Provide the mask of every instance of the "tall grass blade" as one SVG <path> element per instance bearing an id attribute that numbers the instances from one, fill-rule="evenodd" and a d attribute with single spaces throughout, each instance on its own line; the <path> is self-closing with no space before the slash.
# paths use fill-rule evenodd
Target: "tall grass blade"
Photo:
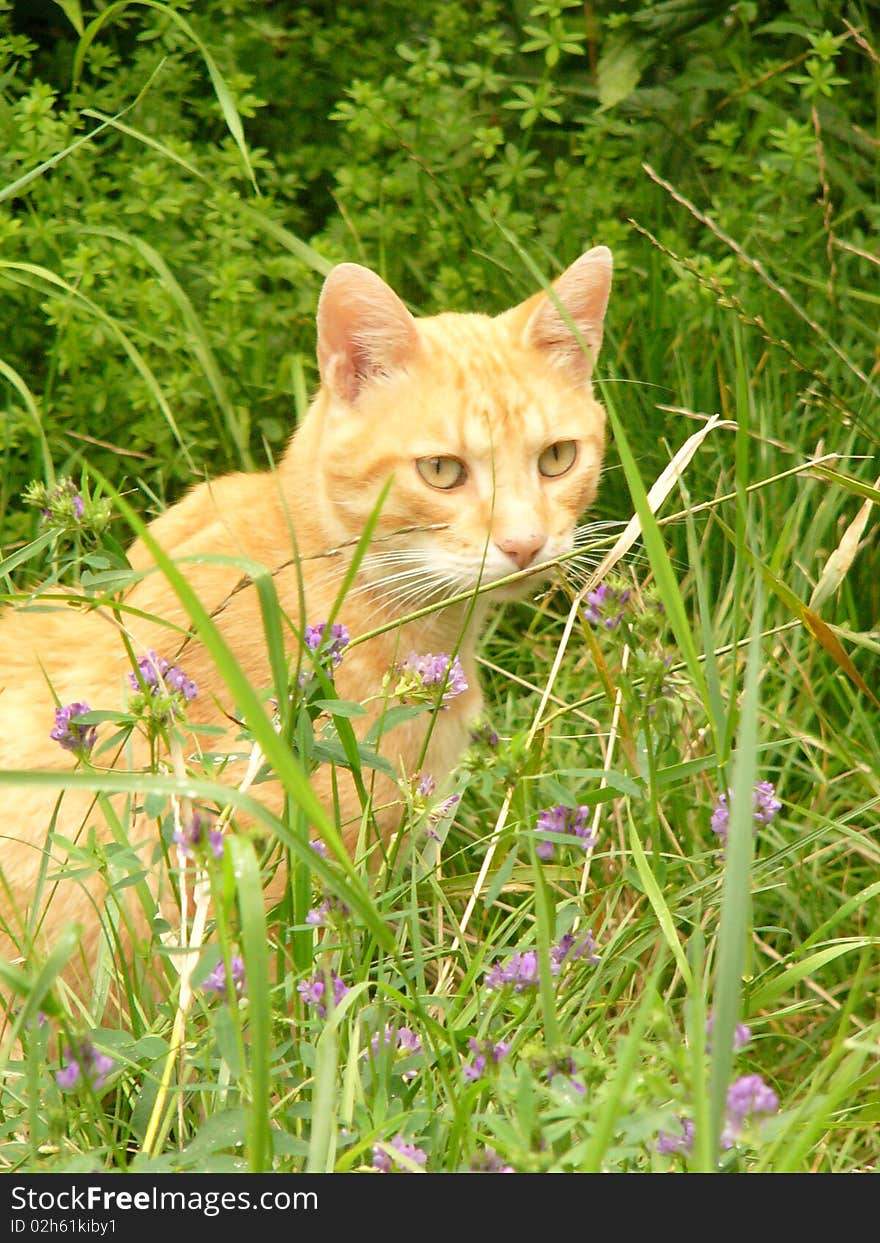
<path id="1" fill-rule="evenodd" d="M 761 651 L 762 601 L 759 591 L 754 607 L 732 778 L 718 936 L 709 1088 L 712 1152 L 713 1162 L 717 1160 L 733 1063 L 734 1031 L 739 1017 L 743 976 L 751 916 L 751 872 L 754 844 L 754 792 L 757 776 L 757 750 L 759 726 L 759 681 L 762 665 Z"/>
<path id="2" fill-rule="evenodd" d="M 250 1033 L 250 1100 L 247 1118 L 247 1154 L 249 1171 L 257 1173 L 271 1170 L 270 1099 L 271 1037 L 272 1026 L 271 999 L 269 982 L 266 916 L 258 863 L 252 843 L 246 838 L 231 834 L 226 840 L 235 877 L 241 926 L 241 943 L 247 984 L 248 1014 Z"/>

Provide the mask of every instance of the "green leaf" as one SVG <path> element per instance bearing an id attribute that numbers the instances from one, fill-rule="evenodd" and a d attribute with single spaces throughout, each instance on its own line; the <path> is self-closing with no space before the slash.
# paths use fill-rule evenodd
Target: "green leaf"
<path id="1" fill-rule="evenodd" d="M 82 36 L 84 28 L 81 5 L 79 0 L 53 0 L 68 18 L 78 35 Z"/>
<path id="2" fill-rule="evenodd" d="M 636 45 L 621 38 L 612 37 L 608 42 L 597 64 L 598 94 L 600 104 L 603 109 L 608 109 L 625 99 L 636 89 L 642 73 L 642 54 Z"/>
<path id="3" fill-rule="evenodd" d="M 349 701 L 325 699 L 318 699 L 313 702 L 314 707 L 335 717 L 340 717 L 351 719 L 366 715 L 366 709 L 362 704 Z"/>
<path id="4" fill-rule="evenodd" d="M 652 906 L 664 937 L 675 959 L 680 972 L 688 988 L 692 987 L 692 973 L 683 948 L 679 939 L 671 912 L 652 870 L 638 834 L 634 820 L 630 814 L 629 823 L 629 841 L 642 889 Z"/>
<path id="5" fill-rule="evenodd" d="M 827 963 L 831 962 L 852 951 L 861 949 L 869 945 L 877 946 L 880 942 L 880 938 L 848 938 L 814 953 L 799 962 L 788 961 L 783 970 L 774 973 L 772 977 L 763 984 L 753 988 L 749 998 L 751 1008 L 756 1011 L 771 1005 L 780 997 L 789 992 L 800 981 L 809 977 Z"/>

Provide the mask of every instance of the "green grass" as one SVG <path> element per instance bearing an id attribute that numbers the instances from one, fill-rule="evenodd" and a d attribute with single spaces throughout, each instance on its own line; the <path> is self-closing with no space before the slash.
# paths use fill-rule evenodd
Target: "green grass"
<path id="1" fill-rule="evenodd" d="M 634 233 L 638 265 L 623 271 L 600 373 L 614 433 L 597 518 L 642 521 L 643 537 L 608 579 L 632 592 L 624 623 L 610 631 L 591 626 L 577 597 L 584 575 L 563 567 L 553 591 L 492 615 L 481 649 L 489 719 L 499 741 L 474 743 L 448 787 L 463 797 L 444 824 L 441 860 L 425 846 L 425 809 L 412 808 L 413 852 L 399 848 L 377 873 L 343 853 L 332 809 L 315 806 L 305 775 L 322 758 L 311 706 L 298 704 L 275 734 L 217 627 L 186 582 L 186 568 L 155 554 L 242 711 L 248 730 L 288 791 L 286 816 L 275 820 L 252 797 L 186 765 L 179 744 L 147 775 L 0 773 L 9 801 L 24 784 L 93 789 L 111 815 L 110 793 L 144 797 L 167 842 L 171 801 L 197 798 L 231 823 L 224 860 L 209 863 L 200 895 L 189 894 L 189 926 L 197 930 L 189 989 L 169 967 L 165 989 L 150 989 L 146 960 L 124 969 L 112 951 L 116 906 L 106 903 L 108 944 L 87 987 L 74 991 L 62 973 L 78 949 L 73 929 L 41 960 L 23 935 L 20 964 L 0 964 L 7 1007 L 0 1051 L 0 1168 L 27 1171 L 346 1171 L 364 1169 L 399 1135 L 425 1152 L 428 1171 L 462 1171 L 489 1159 L 519 1171 L 854 1171 L 876 1164 L 880 971 L 878 901 L 880 754 L 875 507 L 849 543 L 843 537 L 876 492 L 876 380 L 852 361 L 868 338 L 858 310 L 834 305 L 821 329 L 830 348 L 820 377 L 800 292 L 823 280 L 824 235 L 786 256 L 785 340 L 767 327 L 781 307 L 775 280 L 754 273 L 748 313 L 727 286 L 701 274 L 673 301 L 668 289 L 685 275 L 662 246 Z M 217 434 L 246 463 L 254 442 L 204 313 L 152 243 L 118 229 L 112 234 L 153 271 L 186 354 L 212 397 Z M 41 265 L 3 261 L 3 279 L 102 323 L 154 400 L 154 420 L 191 453 L 149 339 L 72 280 Z M 8 601 L 20 600 L 35 573 L 111 572 L 41 534 L 26 545 L 19 506 L 8 502 L 2 575 Z M 28 421 L 33 461 L 47 483 L 81 465 L 61 431 L 41 418 L 38 380 L 4 361 L 0 369 Z M 82 842 L 41 886 L 75 885 L 77 868 L 111 867 L 153 915 L 122 811 L 115 823 L 112 860 Z M 562 803 L 584 807 L 596 841 L 588 854 L 574 845 L 546 863 L 535 854 L 538 813 Z M 725 1103 L 731 1081 L 756 1074 L 777 1094 L 780 1109 L 724 1143 Z M 57 1086 L 60 1049 L 85 1037 L 115 1063 L 101 1090 Z M 716 411 L 722 414 L 655 515 L 646 494 L 675 451 Z M 133 496 L 122 489 L 123 466 L 106 487 L 118 513 L 114 532 L 143 533 L 142 512 L 164 494 L 161 477 Z M 694 226 L 693 204 L 660 192 L 648 175 L 633 215 L 660 236 L 654 216 Z M 282 619 L 269 575 L 253 567 L 276 680 L 286 680 Z M 486 987 L 492 968 L 534 951 L 536 984 L 518 993 Z M 216 106 L 250 173 L 249 150 L 220 67 L 209 59 Z M 281 923 L 267 917 L 261 888 L 283 849 L 292 863 Z M 215 997 L 200 986 L 216 963 L 243 956 L 247 992 Z M 319 273 L 327 262 L 305 242 L 264 221 L 267 243 Z M 597 952 L 552 971 L 552 950 L 564 934 L 591 930 Z M 325 1017 L 305 1003 L 297 986 L 317 977 L 331 993 L 334 974 L 349 988 Z M 522 239 L 505 257 L 526 288 L 551 266 Z M 750 795 L 756 780 L 772 781 L 783 808 L 753 833 Z M 657 1153 L 658 1133 L 679 1134 L 681 1117 L 695 1124 L 690 1156 Z M 330 894 L 350 912 L 316 933 L 304 915 Z M 709 825 L 720 793 L 734 790 L 726 850 Z M 337 754 L 359 764 L 344 706 L 338 709 Z M 472 1082 L 473 1042 L 507 1052 Z M 246 812 L 275 846 L 264 853 L 234 822 Z M 415 1048 L 396 1050 L 382 1039 L 387 1025 L 416 1034 Z M 332 847 L 326 860 L 308 846 L 309 821 Z M 105 1005 L 111 980 L 128 1003 L 122 1017 Z M 291 388 L 302 408 L 302 364 L 291 362 Z M 735 1052 L 734 1025 L 745 1022 L 752 1040 Z M 737 262 L 750 251 L 747 237 L 731 239 Z M 168 849 L 155 863 L 177 875 Z"/>

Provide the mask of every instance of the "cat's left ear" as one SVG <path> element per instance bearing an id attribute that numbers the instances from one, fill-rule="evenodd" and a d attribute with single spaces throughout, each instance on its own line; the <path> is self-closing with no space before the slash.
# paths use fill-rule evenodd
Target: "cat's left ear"
<path id="1" fill-rule="evenodd" d="M 415 360 L 421 347 L 415 320 L 401 300 L 380 277 L 369 269 L 353 263 L 342 263 L 332 269 L 323 286 L 317 309 L 317 349 L 319 368 L 323 383 L 336 397 L 349 404 L 354 403 L 365 386 L 375 378 L 389 375 Z"/>
<path id="2" fill-rule="evenodd" d="M 524 341 L 527 346 L 544 352 L 554 364 L 568 368 L 582 384 L 589 380 L 602 343 L 604 319 L 610 294 L 613 264 L 611 251 L 606 246 L 597 246 L 584 254 L 555 281 L 552 287 L 556 299 L 565 309 L 589 348 L 592 357 L 587 357 L 555 301 L 542 291 L 523 306 L 529 312 L 524 332 Z"/>

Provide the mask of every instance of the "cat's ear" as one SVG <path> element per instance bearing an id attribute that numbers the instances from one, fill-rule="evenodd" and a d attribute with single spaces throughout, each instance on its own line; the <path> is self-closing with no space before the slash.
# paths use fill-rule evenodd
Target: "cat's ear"
<path id="1" fill-rule="evenodd" d="M 610 293 L 613 263 L 610 250 L 604 246 L 597 246 L 584 254 L 555 281 L 552 287 L 556 298 L 571 318 L 591 352 L 593 358 L 588 358 L 555 302 L 545 293 L 540 293 L 524 305 L 529 312 L 524 335 L 525 345 L 546 353 L 554 364 L 567 368 L 584 384 L 588 381 L 602 344 L 604 319 Z"/>
<path id="2" fill-rule="evenodd" d="M 322 382 L 335 396 L 348 403 L 354 403 L 363 388 L 373 377 L 389 375 L 413 361 L 420 351 L 420 341 L 415 321 L 400 299 L 379 276 L 367 268 L 351 263 L 343 263 L 332 269 L 326 279 L 319 300 L 317 312 L 317 354 Z"/>

